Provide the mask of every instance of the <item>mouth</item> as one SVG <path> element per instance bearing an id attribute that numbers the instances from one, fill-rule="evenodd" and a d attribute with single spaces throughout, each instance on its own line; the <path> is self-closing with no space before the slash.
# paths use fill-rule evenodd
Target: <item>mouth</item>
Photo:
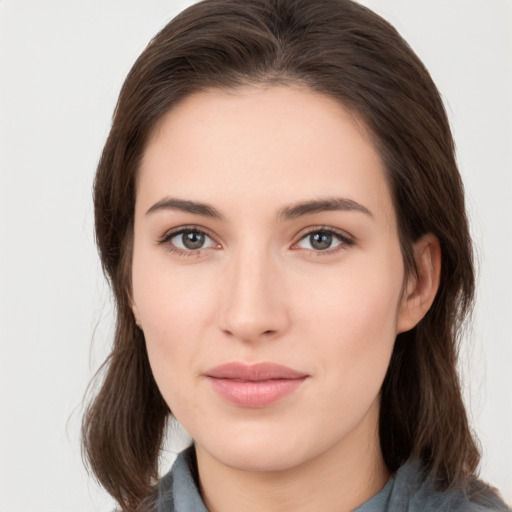
<path id="1" fill-rule="evenodd" d="M 222 365 L 211 369 L 205 372 L 205 376 L 209 381 L 214 391 L 224 399 L 237 406 L 252 408 L 260 408 L 268 406 L 299 389 L 304 382 L 308 379 L 309 375 L 282 365 L 271 363 L 262 363 L 251 365 L 236 362 Z"/>

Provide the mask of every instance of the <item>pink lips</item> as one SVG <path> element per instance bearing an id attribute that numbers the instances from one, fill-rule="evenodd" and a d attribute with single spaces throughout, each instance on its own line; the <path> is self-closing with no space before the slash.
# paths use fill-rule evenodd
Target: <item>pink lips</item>
<path id="1" fill-rule="evenodd" d="M 225 399 L 238 406 L 253 408 L 261 408 L 269 405 L 298 389 L 304 381 L 308 378 L 307 374 L 273 363 L 263 363 L 252 365 L 248 365 L 241 363 L 229 363 L 208 370 L 205 374 L 215 391 Z"/>

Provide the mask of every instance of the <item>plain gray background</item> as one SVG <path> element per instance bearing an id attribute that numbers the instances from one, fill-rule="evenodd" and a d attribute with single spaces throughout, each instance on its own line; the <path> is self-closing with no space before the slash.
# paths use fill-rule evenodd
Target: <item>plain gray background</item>
<path id="1" fill-rule="evenodd" d="M 102 277 L 94 245 L 91 192 L 93 175 L 123 78 L 150 38 L 173 16 L 191 2 L 164 0 L 0 0 L 0 491 L 0 512 L 109 511 L 113 504 L 85 473 L 80 459 L 79 428 L 85 386 L 105 355 L 110 341 L 112 318 L 109 294 Z M 482 477 L 500 488 L 507 501 L 512 503 L 512 219 L 512 1 L 506 0 L 369 0 L 364 2 L 393 23 L 425 62 L 444 97 L 456 139 L 461 172 L 466 185 L 471 221 L 479 258 L 479 289 L 474 328 L 466 337 L 461 366 L 466 397 L 474 427 L 483 445 Z"/>

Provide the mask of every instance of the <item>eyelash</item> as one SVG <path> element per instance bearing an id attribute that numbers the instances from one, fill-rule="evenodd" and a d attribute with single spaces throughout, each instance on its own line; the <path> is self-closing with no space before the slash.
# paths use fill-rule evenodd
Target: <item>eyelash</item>
<path id="1" fill-rule="evenodd" d="M 326 226 L 317 226 L 308 230 L 300 235 L 298 241 L 293 244 L 292 249 L 309 236 L 319 233 L 329 235 L 337 239 L 340 243 L 334 247 L 321 250 L 305 249 L 310 251 L 310 254 L 320 257 L 334 254 L 341 250 L 343 250 L 355 244 L 355 239 L 346 232 Z M 294 250 L 300 250 L 299 248 Z"/>
<path id="2" fill-rule="evenodd" d="M 300 250 L 300 248 L 295 248 L 299 243 L 313 234 L 320 233 L 332 236 L 337 239 L 340 243 L 333 247 L 322 250 L 306 249 L 311 255 L 320 256 L 331 255 L 350 246 L 354 245 L 355 241 L 353 237 L 342 231 L 326 226 L 317 226 L 301 234 L 299 240 L 292 245 L 292 250 Z M 190 226 L 184 226 L 166 233 L 158 242 L 158 245 L 165 245 L 167 250 L 181 256 L 187 257 L 196 256 L 200 256 L 205 249 L 200 249 L 194 250 L 192 249 L 184 250 L 168 242 L 173 238 L 183 233 L 191 232 L 202 235 L 209 238 L 218 246 L 220 245 L 215 240 L 208 232 L 197 226 L 192 225 Z"/>
<path id="3" fill-rule="evenodd" d="M 159 245 L 165 245 L 167 250 L 171 252 L 175 253 L 180 256 L 188 257 L 195 256 L 197 257 L 201 255 L 204 249 L 200 249 L 194 250 L 191 249 L 187 250 L 182 249 L 170 243 L 171 239 L 179 235 L 184 233 L 191 232 L 202 235 L 209 238 L 217 245 L 219 245 L 211 235 L 206 231 L 202 229 L 197 226 L 192 225 L 190 226 L 182 226 L 163 235 L 163 236 L 158 242 Z"/>

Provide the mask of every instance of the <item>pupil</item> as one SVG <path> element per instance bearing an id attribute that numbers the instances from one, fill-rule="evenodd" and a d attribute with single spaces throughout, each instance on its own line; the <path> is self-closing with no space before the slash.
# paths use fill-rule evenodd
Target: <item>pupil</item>
<path id="1" fill-rule="evenodd" d="M 327 233 L 315 233 L 310 236 L 310 240 L 311 246 L 315 249 L 319 250 L 323 250 L 327 249 L 331 246 L 332 240 L 332 235 Z"/>
<path id="2" fill-rule="evenodd" d="M 204 234 L 202 233 L 192 231 L 190 232 L 185 232 L 182 236 L 183 245 L 188 249 L 198 249 L 202 247 L 204 243 Z"/>

